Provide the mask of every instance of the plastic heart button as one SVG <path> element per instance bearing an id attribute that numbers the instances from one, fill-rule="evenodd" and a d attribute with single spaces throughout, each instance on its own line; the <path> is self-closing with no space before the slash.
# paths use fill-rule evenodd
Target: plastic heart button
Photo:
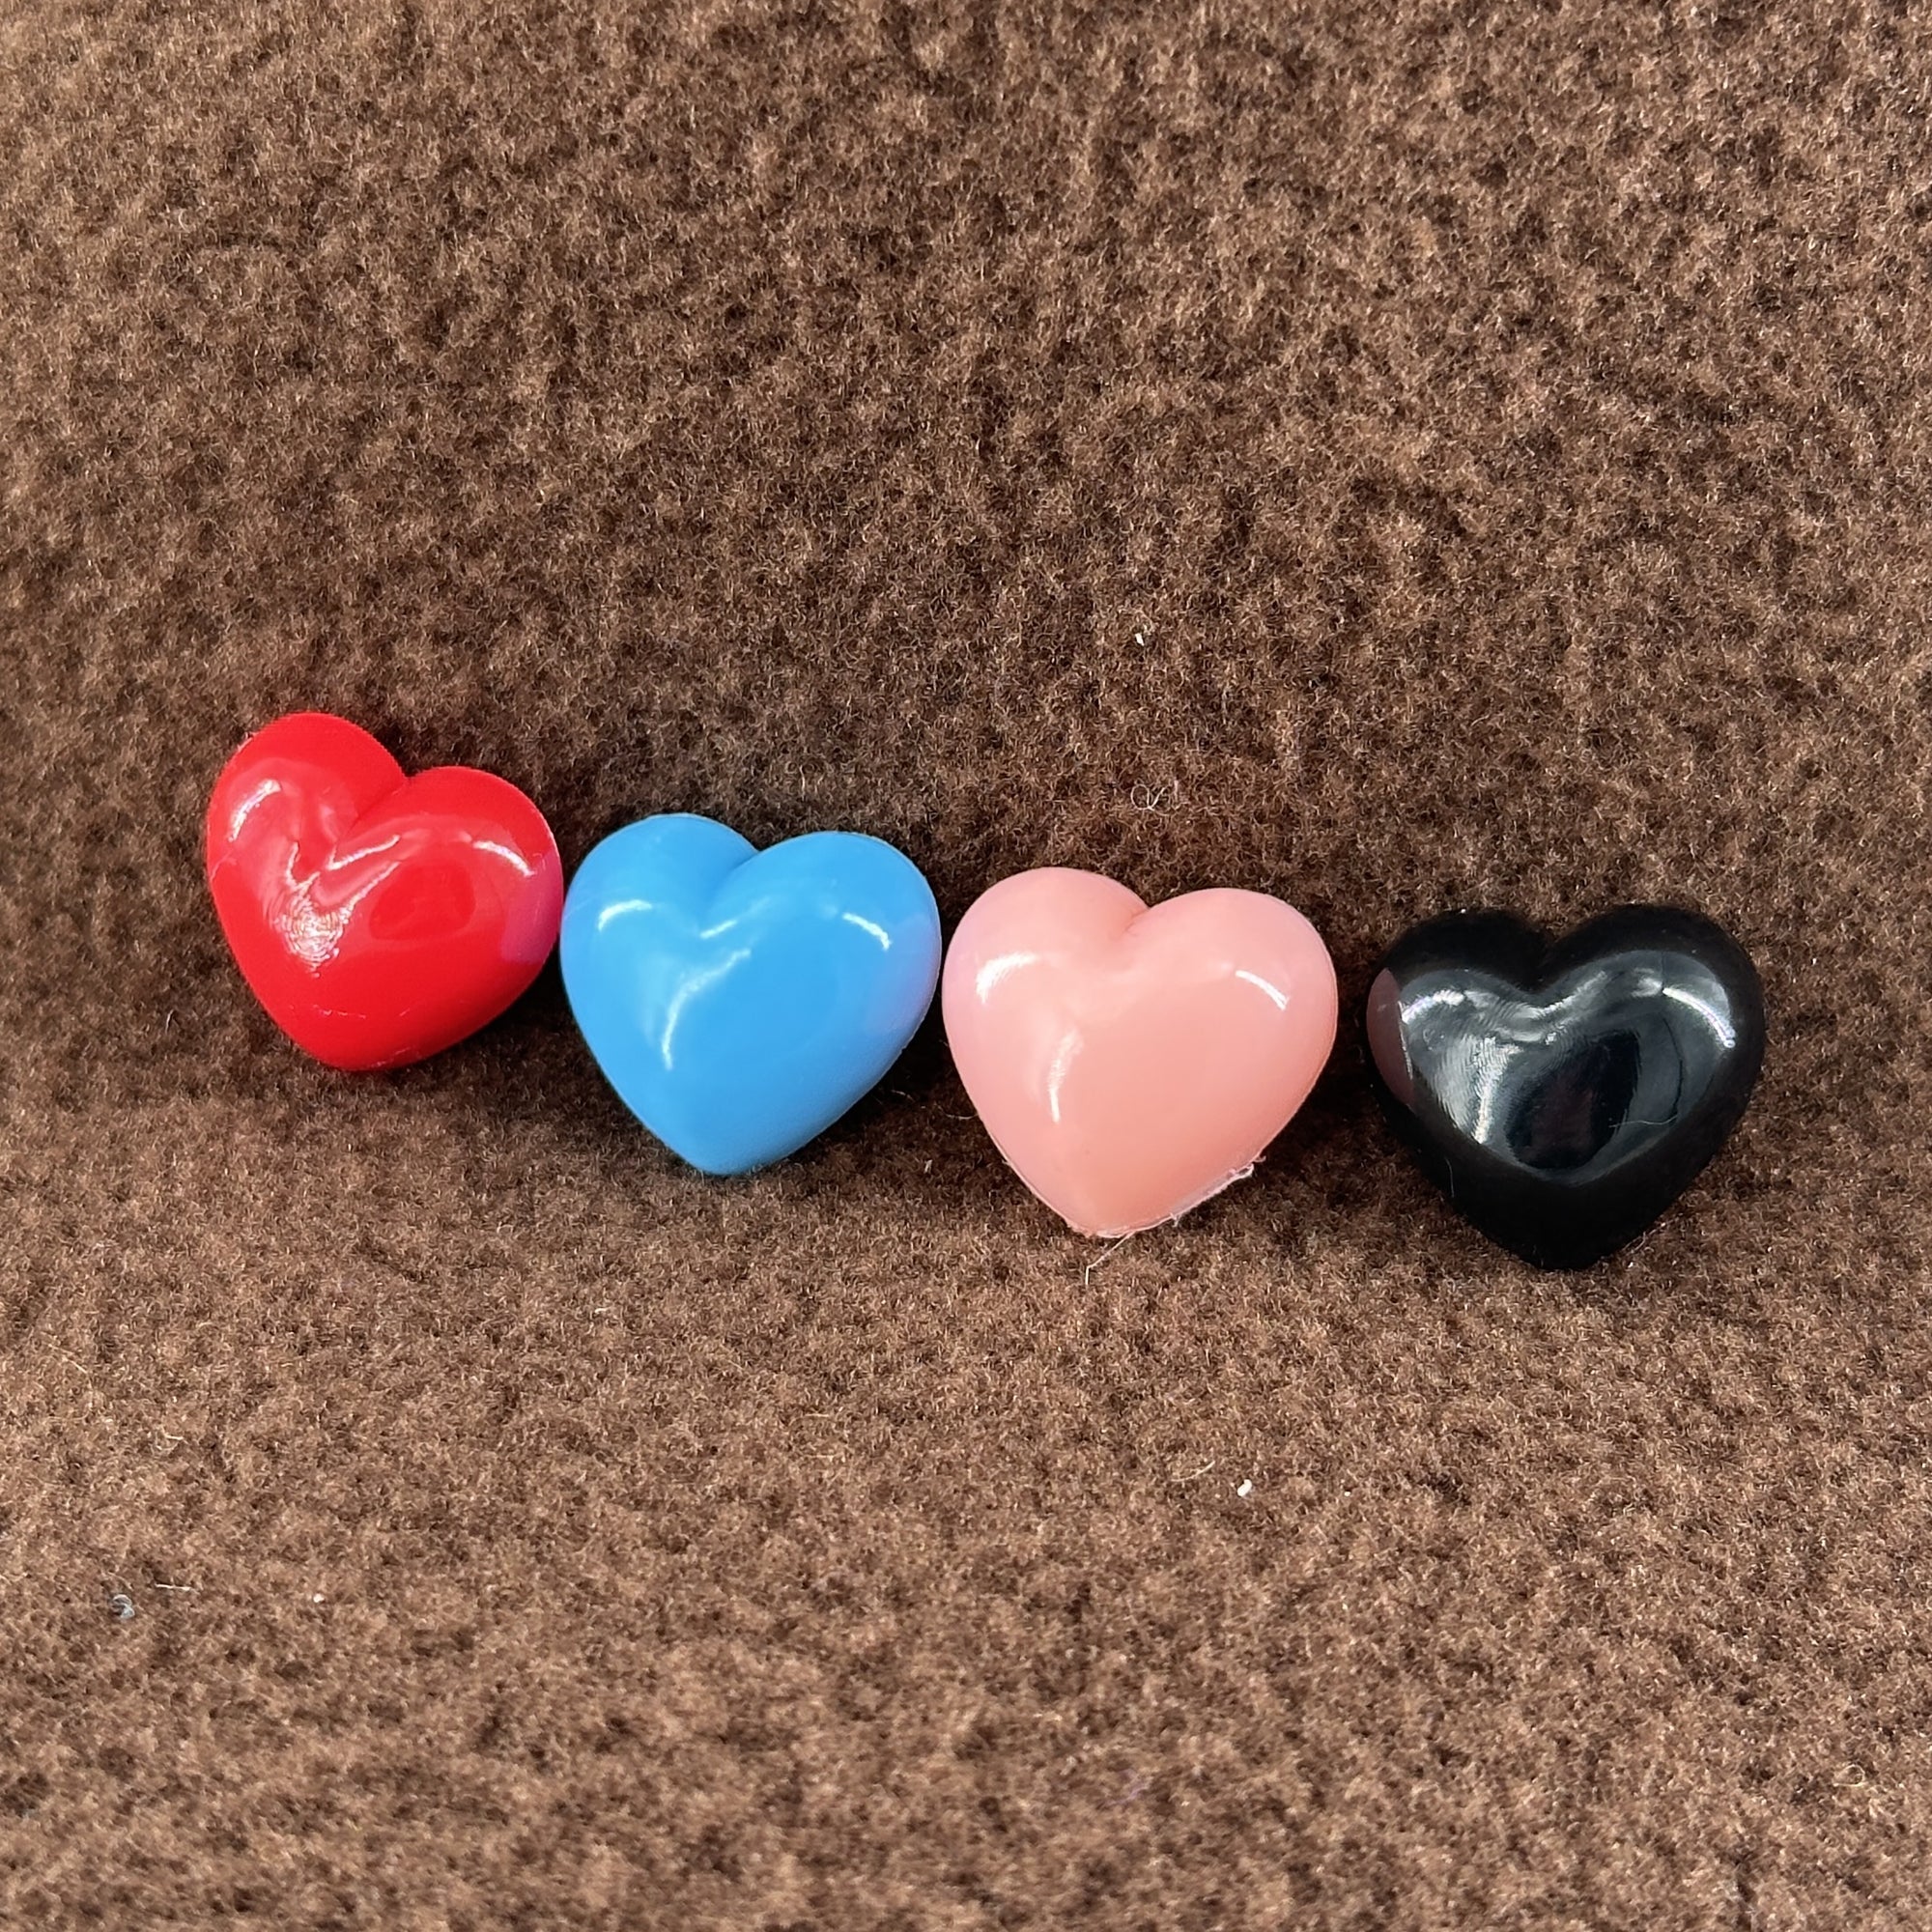
<path id="1" fill-rule="evenodd" d="M 562 923 L 561 961 L 567 995 L 590 1052 L 622 1099 L 652 1133 L 693 1165 L 712 1174 L 741 1173 L 782 1158 L 819 1134 L 877 1083 L 910 1040 L 932 1002 L 942 952 L 934 895 L 917 867 L 890 844 L 863 835 L 821 831 L 759 850 L 729 827 L 696 815 L 668 814 L 635 822 L 603 840 L 588 856 L 571 883 Z"/>
<path id="2" fill-rule="evenodd" d="M 437 767 L 411 779 L 372 735 L 338 716 L 301 712 L 282 717 L 248 738 L 224 767 L 213 791 L 206 821 L 206 870 L 219 922 L 242 974 L 271 1018 L 302 1049 L 334 1067 L 355 1071 L 404 1065 L 450 1046 L 496 1017 L 531 983 L 555 942 L 563 896 L 562 868 L 550 826 L 530 800 L 503 779 L 468 767 Z"/>
<path id="3" fill-rule="evenodd" d="M 965 1087 L 996 1145 L 1032 1191 L 1079 1232 L 1112 1237 L 1171 1220 L 1245 1175 L 1302 1104 L 1334 1045 L 1338 1008 L 1334 966 L 1314 925 L 1281 899 L 1236 889 L 1198 891 L 1150 908 L 1122 884 L 1080 869 L 1045 868 L 1012 876 L 990 889 L 965 914 L 947 956 L 942 1000 L 947 1034 Z"/>
<path id="4" fill-rule="evenodd" d="M 1588 922 L 1553 947 L 1512 914 L 1452 913 L 1412 927 L 1389 952 L 1372 984 L 1364 1017 L 1372 1061 L 1388 1116 L 1459 1211 L 1494 1239 L 1542 1267 L 1585 1267 L 1648 1229 L 1716 1154 L 1743 1114 L 1762 1065 L 1766 1022 L 1758 975 L 1745 952 L 1708 918 L 1670 907 L 1627 906 Z"/>

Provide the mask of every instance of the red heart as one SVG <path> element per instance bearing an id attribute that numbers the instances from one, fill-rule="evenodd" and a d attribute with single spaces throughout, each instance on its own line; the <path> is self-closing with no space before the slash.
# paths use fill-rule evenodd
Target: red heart
<path id="1" fill-rule="evenodd" d="M 374 737 L 342 718 L 300 712 L 280 718 L 249 738 L 223 768 L 211 799 L 206 825 L 207 874 L 220 923 L 242 974 L 272 1019 L 303 1049 L 334 1067 L 358 1070 L 404 1065 L 454 1044 L 502 1012 L 535 979 L 556 939 L 563 896 L 562 869 L 554 836 L 534 803 L 503 779 L 469 767 L 438 767 L 411 779 Z"/>

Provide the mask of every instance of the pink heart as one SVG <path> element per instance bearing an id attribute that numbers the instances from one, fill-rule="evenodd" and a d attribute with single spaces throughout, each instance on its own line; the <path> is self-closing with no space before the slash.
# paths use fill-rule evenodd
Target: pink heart
<path id="1" fill-rule="evenodd" d="M 1223 889 L 1195 892 L 1151 908 L 1118 881 L 1078 869 L 1043 868 L 1007 878 L 980 896 L 962 919 L 944 965 L 942 1003 L 947 1036 L 967 1091 L 998 1148 L 1030 1189 L 1079 1232 L 1109 1237 L 1175 1218 L 1244 1176 L 1307 1097 L 1335 1042 L 1338 1008 L 1334 964 L 1314 925 L 1286 902 L 1259 893 Z"/>

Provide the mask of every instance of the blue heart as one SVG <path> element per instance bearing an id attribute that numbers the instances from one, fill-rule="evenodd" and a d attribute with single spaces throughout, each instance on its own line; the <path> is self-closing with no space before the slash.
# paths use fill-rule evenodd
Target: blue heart
<path id="1" fill-rule="evenodd" d="M 938 907 L 922 872 L 892 845 L 864 835 L 825 831 L 788 839 L 761 852 L 731 828 L 696 815 L 668 813 L 628 825 L 594 847 L 575 875 L 566 897 L 560 941 L 561 971 L 574 1016 L 598 1065 L 625 1103 L 654 1134 L 694 1166 L 716 1175 L 744 1172 L 782 1158 L 819 1134 L 879 1082 L 928 1011 L 942 959 Z"/>

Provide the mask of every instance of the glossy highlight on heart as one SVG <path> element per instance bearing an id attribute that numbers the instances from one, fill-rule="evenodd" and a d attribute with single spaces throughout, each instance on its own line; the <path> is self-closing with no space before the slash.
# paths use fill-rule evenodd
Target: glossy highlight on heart
<path id="1" fill-rule="evenodd" d="M 563 897 L 562 868 L 551 829 L 533 803 L 507 781 L 476 769 L 445 765 L 410 778 L 375 737 L 343 718 L 301 712 L 279 718 L 247 739 L 220 772 L 204 826 L 207 877 L 220 923 L 242 973 L 271 1018 L 304 1051 L 341 1070 L 404 1066 L 454 1044 L 502 1012 L 535 979 L 555 941 Z"/>
<path id="2" fill-rule="evenodd" d="M 784 1157 L 825 1130 L 878 1082 L 902 1051 L 929 1009 L 940 970 L 939 910 L 923 873 L 894 846 L 861 834 L 820 831 L 759 850 L 731 828 L 696 814 L 664 814 L 626 826 L 594 848 L 571 882 L 561 931 L 561 966 L 571 1007 L 590 1052 L 622 1099 L 650 1131 L 695 1167 L 713 1174 L 740 1174 Z"/>
<path id="3" fill-rule="evenodd" d="M 1540 1267 L 1587 1267 L 1646 1231 L 1716 1155 L 1744 1114 L 1763 1061 L 1766 1017 L 1757 972 L 1741 947 L 1708 918 L 1665 906 L 1627 906 L 1588 922 L 1552 947 L 1519 918 L 1498 912 L 1453 913 L 1416 925 L 1392 947 L 1372 983 L 1364 1020 L 1371 1060 L 1387 1114 L 1455 1207 L 1492 1238 Z"/>
<path id="4" fill-rule="evenodd" d="M 1099 874 L 1057 867 L 1025 872 L 996 884 L 966 912 L 947 955 L 942 995 L 946 1030 L 963 1083 L 999 1151 L 1035 1194 L 1078 1232 L 1110 1238 L 1170 1221 L 1246 1175 L 1309 1094 L 1334 1044 L 1338 1008 L 1334 968 L 1319 933 L 1297 910 L 1267 895 L 1223 888 L 1191 893 L 1150 908 L 1126 887 Z"/>

